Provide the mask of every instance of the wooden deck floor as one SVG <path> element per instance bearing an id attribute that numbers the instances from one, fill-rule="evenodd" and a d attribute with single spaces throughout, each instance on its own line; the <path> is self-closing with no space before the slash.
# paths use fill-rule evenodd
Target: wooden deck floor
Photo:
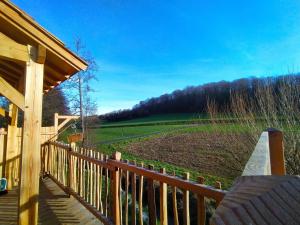
<path id="1" fill-rule="evenodd" d="M 102 224 L 99 220 L 78 202 L 75 198 L 71 197 L 69 198 L 50 178 L 47 178 L 40 183 L 40 191 L 39 214 L 39 225 L 46 225 L 69 224 L 69 225 L 78 224 L 76 225 L 82 224 L 91 225 Z M 17 189 L 14 189 L 7 194 L 0 196 L 0 225 L 8 225 L 17 224 Z"/>

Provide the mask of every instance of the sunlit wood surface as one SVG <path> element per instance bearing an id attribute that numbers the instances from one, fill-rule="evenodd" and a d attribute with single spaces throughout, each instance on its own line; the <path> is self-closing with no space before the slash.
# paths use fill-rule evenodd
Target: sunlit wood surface
<path id="1" fill-rule="evenodd" d="M 217 209 L 215 214 L 212 219 L 211 225 L 235 225 L 244 224 L 261 225 L 265 224 L 276 225 L 300 225 L 300 176 L 244 176 L 237 179 L 230 192 L 226 195 Z"/>
<path id="2" fill-rule="evenodd" d="M 44 225 L 71 224 L 81 224 L 92 225 L 101 224 L 101 222 L 92 214 L 87 210 L 74 198 L 66 195 L 51 179 L 47 178 L 42 182 L 40 182 L 40 190 L 39 213 L 39 224 Z M 18 198 L 17 189 L 14 189 L 7 194 L 0 196 L 0 225 L 4 225 L 17 224 L 17 202 Z"/>

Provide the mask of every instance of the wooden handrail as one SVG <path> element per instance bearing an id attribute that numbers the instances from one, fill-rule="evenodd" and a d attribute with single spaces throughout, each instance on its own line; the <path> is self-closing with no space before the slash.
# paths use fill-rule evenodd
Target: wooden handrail
<path id="1" fill-rule="evenodd" d="M 175 186 L 181 189 L 187 190 L 197 194 L 211 198 L 215 200 L 220 201 L 222 200 L 226 193 L 226 191 L 219 189 L 214 188 L 210 186 L 204 184 L 200 184 L 189 180 L 184 180 L 175 176 L 172 176 L 165 173 L 156 172 L 156 171 L 143 168 L 134 165 L 119 161 L 112 160 L 108 160 L 108 163 L 114 166 L 124 170 L 127 170 L 136 174 L 150 178 L 156 181 L 165 183 L 171 186 Z"/>
<path id="2" fill-rule="evenodd" d="M 73 196 L 105 224 L 110 224 L 121 225 L 123 217 L 127 223 L 130 219 L 134 225 L 137 219 L 141 225 L 143 221 L 143 190 L 147 190 L 149 212 L 148 212 L 150 225 L 156 224 L 156 219 L 159 218 L 162 224 L 167 224 L 168 218 L 167 202 L 168 194 L 168 186 L 174 187 L 172 195 L 179 193 L 175 190 L 181 190 L 184 198 L 184 224 L 189 225 L 190 221 L 189 203 L 190 201 L 189 192 L 195 193 L 197 205 L 198 224 L 201 225 L 205 223 L 205 197 L 212 199 L 218 204 L 224 198 L 226 191 L 219 189 L 220 185 L 216 188 L 203 184 L 204 179 L 200 179 L 199 183 L 188 180 L 188 174 L 184 179 L 166 174 L 164 168 L 159 172 L 155 171 L 151 166 L 147 169 L 142 166 L 121 161 L 121 153 L 116 152 L 110 159 L 106 156 L 96 154 L 95 150 L 74 147 L 70 145 L 54 142 L 48 142 L 42 146 L 42 171 L 62 187 L 65 192 Z M 163 217 L 156 217 L 155 189 L 159 184 L 160 196 L 160 211 Z M 124 218 L 122 215 L 123 211 L 122 206 L 121 195 L 122 181 L 125 182 L 125 196 Z M 131 192 L 131 218 L 128 217 L 129 184 Z M 135 210 L 136 200 L 138 203 L 138 215 Z M 143 180 L 146 180 L 146 188 L 143 188 Z M 173 204 L 177 204 L 177 200 Z M 136 194 L 138 190 L 138 197 Z"/>
<path id="3" fill-rule="evenodd" d="M 246 164 L 245 168 L 242 175 L 244 176 L 259 175 L 285 175 L 284 149 L 283 146 L 283 133 L 275 128 L 270 128 L 262 133 L 251 156 Z"/>

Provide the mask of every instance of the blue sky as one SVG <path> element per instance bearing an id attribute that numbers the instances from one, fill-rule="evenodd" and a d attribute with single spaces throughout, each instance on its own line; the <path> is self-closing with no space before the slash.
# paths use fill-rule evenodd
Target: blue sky
<path id="1" fill-rule="evenodd" d="M 80 1 L 76 0 L 37 0 L 33 1 L 23 0 L 12 1 L 28 13 L 43 26 L 71 47 L 75 38 L 80 37 L 95 58 L 99 66 L 98 81 L 94 81 L 92 85 L 95 90 L 93 97 L 97 101 L 99 114 L 119 109 L 130 108 L 141 100 L 166 93 L 192 85 L 197 85 L 213 81 L 226 80 L 231 80 L 243 77 L 255 76 L 259 77 L 283 74 L 300 71 L 300 0 L 253 0 L 249 1 L 233 0 L 103 0 Z"/>

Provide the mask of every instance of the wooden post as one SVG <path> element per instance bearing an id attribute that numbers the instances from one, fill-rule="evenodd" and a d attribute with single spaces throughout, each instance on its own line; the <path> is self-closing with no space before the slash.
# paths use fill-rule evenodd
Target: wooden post
<path id="1" fill-rule="evenodd" d="M 269 139 L 270 161 L 271 167 L 271 174 L 274 175 L 285 175 L 286 173 L 284 158 L 283 136 L 283 134 L 281 131 L 274 129 L 271 128 L 266 131 L 268 131 Z"/>
<path id="2" fill-rule="evenodd" d="M 183 190 L 183 224 L 186 225 L 190 225 L 190 218 L 189 201 L 189 191 L 185 190 Z M 187 180 L 189 180 L 189 174 L 187 171 L 184 175 L 184 179 Z"/>
<path id="3" fill-rule="evenodd" d="M 119 225 L 121 224 L 120 217 L 120 206 L 119 191 L 120 191 L 119 188 L 119 168 L 115 168 L 115 169 L 112 173 L 113 182 L 112 183 L 112 198 L 113 202 L 112 203 L 113 221 L 115 225 Z M 113 155 L 113 159 L 117 161 L 120 161 L 121 159 L 121 153 L 119 152 L 115 152 Z"/>
<path id="4" fill-rule="evenodd" d="M 77 143 L 70 143 L 70 147 L 68 153 L 68 174 L 69 176 L 67 180 L 67 181 L 69 192 L 72 188 L 73 172 L 72 158 L 71 153 L 74 148 L 75 150 L 76 144 Z M 70 198 L 70 195 L 69 196 Z"/>
<path id="5" fill-rule="evenodd" d="M 5 166 L 6 150 L 6 139 L 7 133 L 4 128 L 0 128 L 0 176 L 3 177 L 5 176 Z"/>
<path id="6" fill-rule="evenodd" d="M 154 182 L 151 178 L 147 177 L 147 184 L 148 204 L 149 210 L 148 208 L 149 214 L 148 213 L 149 220 L 149 225 L 156 225 L 156 210 L 155 195 L 155 191 Z M 150 170 L 154 170 L 154 166 L 153 165 L 149 165 L 148 168 Z"/>
<path id="7" fill-rule="evenodd" d="M 57 138 L 58 132 L 58 113 L 55 113 L 54 116 L 54 124 L 55 136 L 55 140 Z"/>
<path id="8" fill-rule="evenodd" d="M 8 125 L 7 137 L 6 158 L 6 164 L 5 162 L 6 167 L 5 172 L 5 176 L 7 179 L 7 187 L 10 191 L 15 184 L 16 174 L 18 174 L 18 171 L 15 171 L 19 168 L 16 168 L 17 163 L 16 163 L 18 155 L 18 147 L 17 134 L 18 130 L 17 126 L 18 114 L 18 109 L 16 105 L 14 104 L 10 104 L 9 107 L 9 115 L 11 119 L 11 121 L 10 125 Z"/>
<path id="9" fill-rule="evenodd" d="M 217 189 L 221 189 L 222 187 L 222 186 L 221 182 L 217 181 L 215 183 L 215 188 Z M 220 201 L 216 201 L 216 206 L 218 207 L 220 203 Z"/>
<path id="10" fill-rule="evenodd" d="M 167 225 L 168 223 L 167 205 L 167 184 L 162 182 L 160 182 L 160 224 L 163 225 Z M 160 171 L 163 174 L 167 173 L 166 172 L 165 168 L 161 168 Z"/>
<path id="11" fill-rule="evenodd" d="M 198 194 L 197 197 L 197 225 L 205 225 L 206 216 L 205 205 L 205 200 L 204 196 Z M 199 178 L 198 176 L 198 180 L 199 184 L 204 184 L 205 179 L 203 179 L 205 178 L 200 176 Z"/>
<path id="12" fill-rule="evenodd" d="M 42 112 L 43 83 L 44 71 L 44 63 L 37 63 L 39 57 L 37 48 L 28 45 L 28 50 L 30 54 L 30 60 L 26 63 L 25 98 L 24 117 L 21 164 L 21 178 L 19 196 L 19 225 L 37 225 L 38 221 L 38 199 L 39 191 L 40 157 L 41 122 Z"/>

